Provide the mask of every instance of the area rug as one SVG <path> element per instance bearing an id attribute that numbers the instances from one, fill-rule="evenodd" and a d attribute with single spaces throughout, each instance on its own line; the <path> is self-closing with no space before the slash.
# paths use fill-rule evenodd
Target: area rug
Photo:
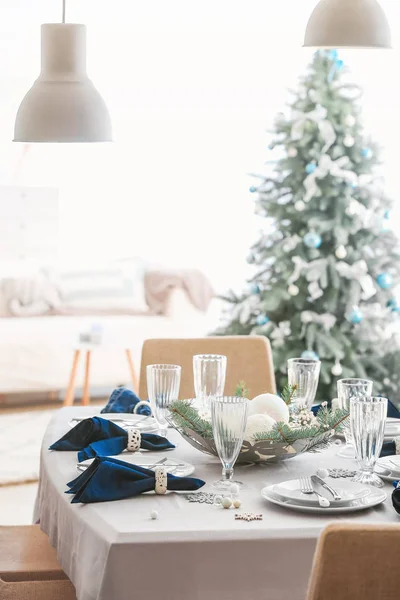
<path id="1" fill-rule="evenodd" d="M 42 440 L 46 429 L 56 410 L 41 410 L 6 414 L 0 414 L 0 486 L 21 484 L 38 481 L 39 477 L 40 453 Z"/>

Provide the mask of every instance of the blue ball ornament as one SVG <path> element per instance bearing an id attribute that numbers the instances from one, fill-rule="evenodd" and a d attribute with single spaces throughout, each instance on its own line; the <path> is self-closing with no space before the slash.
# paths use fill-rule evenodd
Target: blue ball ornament
<path id="1" fill-rule="evenodd" d="M 373 155 L 373 152 L 371 148 L 370 148 L 367 147 L 362 150 L 362 155 L 364 158 L 371 159 Z"/>
<path id="2" fill-rule="evenodd" d="M 349 315 L 349 321 L 353 324 L 360 324 L 363 319 L 363 315 L 360 309 L 356 308 L 354 309 L 353 309 Z"/>
<path id="3" fill-rule="evenodd" d="M 257 325 L 262 326 L 268 323 L 271 320 L 265 315 L 262 314 L 258 316 L 256 320 Z"/>
<path id="4" fill-rule="evenodd" d="M 302 351 L 301 358 L 308 360 L 319 360 L 319 356 L 315 352 L 310 350 L 307 350 L 303 352 Z"/>
<path id="5" fill-rule="evenodd" d="M 254 193 L 257 192 L 257 188 L 255 186 L 251 186 L 249 189 L 250 193 Z"/>
<path id="6" fill-rule="evenodd" d="M 392 298 L 388 300 L 386 304 L 386 307 L 390 308 L 392 312 L 400 312 L 400 308 L 399 306 L 396 298 Z"/>
<path id="7" fill-rule="evenodd" d="M 257 283 L 252 283 L 250 287 L 250 292 L 255 295 L 259 294 L 261 290 L 260 287 Z"/>
<path id="8" fill-rule="evenodd" d="M 391 274 L 386 272 L 383 272 L 376 277 L 376 282 L 381 289 L 388 289 L 392 286 L 393 280 Z"/>
<path id="9" fill-rule="evenodd" d="M 390 217 L 390 211 L 388 210 L 387 209 L 384 213 L 384 219 L 389 219 Z"/>
<path id="10" fill-rule="evenodd" d="M 317 249 L 321 246 L 322 242 L 322 238 L 321 237 L 318 233 L 313 232 L 309 232 L 304 236 L 303 241 L 304 243 L 308 248 Z"/>
<path id="11" fill-rule="evenodd" d="M 315 172 L 316 168 L 317 168 L 315 163 L 310 163 L 308 164 L 307 164 L 305 169 L 307 174 L 311 174 Z"/>

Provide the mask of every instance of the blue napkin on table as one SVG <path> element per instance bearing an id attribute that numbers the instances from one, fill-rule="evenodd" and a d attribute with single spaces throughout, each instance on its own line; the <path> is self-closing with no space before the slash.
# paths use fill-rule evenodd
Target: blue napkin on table
<path id="1" fill-rule="evenodd" d="M 136 405 L 140 402 L 139 397 L 132 391 L 123 387 L 119 387 L 112 392 L 109 398 L 107 405 L 102 409 L 101 413 L 133 413 Z M 137 414 L 144 415 L 151 415 L 150 405 L 149 407 L 143 405 L 138 408 Z"/>
<path id="2" fill-rule="evenodd" d="M 395 489 L 392 493 L 392 503 L 394 508 L 399 515 L 400 513 L 400 491 L 399 482 L 394 482 L 395 488 Z"/>
<path id="3" fill-rule="evenodd" d="M 119 500 L 129 498 L 154 490 L 155 484 L 155 471 L 115 459 L 106 457 L 97 457 L 85 471 L 75 479 L 67 484 L 70 489 L 66 492 L 74 495 L 71 503 L 87 503 Z M 204 486 L 205 482 L 201 479 L 175 476 L 167 473 L 167 489 L 171 491 L 195 491 Z"/>
<path id="4" fill-rule="evenodd" d="M 396 418 L 400 419 L 400 412 L 393 403 L 388 399 L 387 417 L 390 418 Z M 316 415 L 321 407 L 321 404 L 317 404 L 319 405 L 312 406 L 311 411 L 312 411 L 314 415 Z"/>
<path id="5" fill-rule="evenodd" d="M 70 451 L 74 451 L 78 450 L 78 461 L 80 461 L 97 456 L 106 456 L 119 454 L 127 448 L 128 435 L 126 431 L 114 423 L 100 417 L 91 417 L 80 422 L 55 443 L 50 446 L 49 450 Z M 175 448 L 175 446 L 164 437 L 149 433 L 141 433 L 141 448 L 147 450 L 162 450 Z"/>

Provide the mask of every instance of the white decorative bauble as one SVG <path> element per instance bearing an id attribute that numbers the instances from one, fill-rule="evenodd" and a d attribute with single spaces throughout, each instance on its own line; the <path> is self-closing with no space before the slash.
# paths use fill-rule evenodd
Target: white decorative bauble
<path id="1" fill-rule="evenodd" d="M 228 497 L 224 497 L 221 503 L 223 508 L 225 509 L 229 509 L 232 505 L 232 500 Z"/>
<path id="2" fill-rule="evenodd" d="M 306 206 L 304 202 L 301 200 L 299 200 L 295 202 L 294 206 L 296 211 L 300 212 L 304 211 Z"/>
<path id="3" fill-rule="evenodd" d="M 277 422 L 272 418 L 266 414 L 254 414 L 249 416 L 247 420 L 246 430 L 243 438 L 251 443 L 255 442 L 254 436 L 259 433 L 270 431 Z"/>
<path id="4" fill-rule="evenodd" d="M 340 362 L 336 362 L 334 366 L 332 367 L 331 372 L 334 376 L 339 376 L 342 374 L 343 370 L 341 365 Z"/>
<path id="5" fill-rule="evenodd" d="M 353 147 L 355 143 L 355 141 L 354 137 L 350 135 L 346 135 L 344 138 L 343 142 L 344 146 L 348 147 L 349 148 Z"/>
<path id="6" fill-rule="evenodd" d="M 345 125 L 349 127 L 353 127 L 356 123 L 356 118 L 352 115 L 348 115 L 345 119 Z"/>
<path id="7" fill-rule="evenodd" d="M 296 296 L 298 295 L 300 290 L 299 289 L 296 285 L 292 284 L 288 287 L 288 293 L 292 296 Z"/>
<path id="8" fill-rule="evenodd" d="M 156 510 L 152 510 L 150 514 L 152 520 L 157 520 L 159 515 L 158 511 Z"/>
<path id="9" fill-rule="evenodd" d="M 341 245 L 335 250 L 335 254 L 337 258 L 342 260 L 343 259 L 347 256 L 347 252 L 346 248 L 342 245 Z"/>
<path id="10" fill-rule="evenodd" d="M 290 147 L 288 150 L 288 156 L 291 158 L 293 158 L 297 156 L 298 152 L 296 148 L 294 147 Z"/>
<path id="11" fill-rule="evenodd" d="M 233 502 L 233 506 L 236 508 L 240 508 L 241 504 L 241 503 L 240 499 L 235 499 Z"/>
<path id="12" fill-rule="evenodd" d="M 327 469 L 323 468 L 319 468 L 317 471 L 317 475 L 322 479 L 324 479 L 328 477 L 329 475 L 329 471 Z"/>
<path id="13" fill-rule="evenodd" d="M 289 409 L 285 402 L 278 396 L 270 393 L 266 393 L 255 397 L 252 401 L 249 402 L 249 415 L 256 415 L 262 414 L 267 415 L 277 422 L 282 422 L 289 423 Z"/>
<path id="14" fill-rule="evenodd" d="M 387 386 L 391 385 L 391 382 L 389 378 L 385 378 L 383 379 L 383 383 L 386 387 Z"/>

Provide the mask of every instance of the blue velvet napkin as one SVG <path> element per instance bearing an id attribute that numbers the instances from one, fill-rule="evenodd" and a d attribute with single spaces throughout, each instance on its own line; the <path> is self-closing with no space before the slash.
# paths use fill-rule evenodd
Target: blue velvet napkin
<path id="1" fill-rule="evenodd" d="M 115 459 L 107 457 L 97 457 L 85 471 L 75 479 L 67 484 L 70 489 L 66 492 L 74 495 L 71 503 L 90 503 L 119 500 L 133 497 L 146 492 L 153 491 L 155 486 L 155 472 L 151 470 Z M 167 489 L 171 491 L 195 491 L 204 486 L 205 482 L 201 479 L 186 477 L 178 477 L 167 473 Z"/>
<path id="2" fill-rule="evenodd" d="M 91 417 L 80 422 L 55 443 L 50 446 L 49 450 L 74 451 L 78 450 L 78 462 L 97 456 L 107 456 L 120 454 L 127 447 L 128 435 L 126 431 L 114 423 L 100 417 Z M 163 450 L 175 448 L 175 446 L 164 437 L 149 433 L 141 433 L 141 448 L 147 450 Z"/>
<path id="3" fill-rule="evenodd" d="M 139 397 L 132 391 L 123 387 L 119 387 L 114 390 L 110 396 L 107 405 L 102 409 L 101 413 L 133 413 L 136 406 L 140 401 Z M 137 414 L 146 415 L 151 415 L 150 405 L 149 407 L 143 405 L 138 408 Z"/>
<path id="4" fill-rule="evenodd" d="M 387 417 L 390 418 L 396 418 L 400 419 L 400 412 L 393 403 L 388 399 Z M 311 411 L 312 411 L 314 415 L 316 415 L 321 407 L 321 404 L 317 404 L 319 405 L 312 406 Z"/>
<path id="5" fill-rule="evenodd" d="M 397 482 L 396 488 L 392 493 L 392 503 L 394 508 L 399 515 L 400 513 L 400 487 L 398 487 L 399 483 Z"/>

